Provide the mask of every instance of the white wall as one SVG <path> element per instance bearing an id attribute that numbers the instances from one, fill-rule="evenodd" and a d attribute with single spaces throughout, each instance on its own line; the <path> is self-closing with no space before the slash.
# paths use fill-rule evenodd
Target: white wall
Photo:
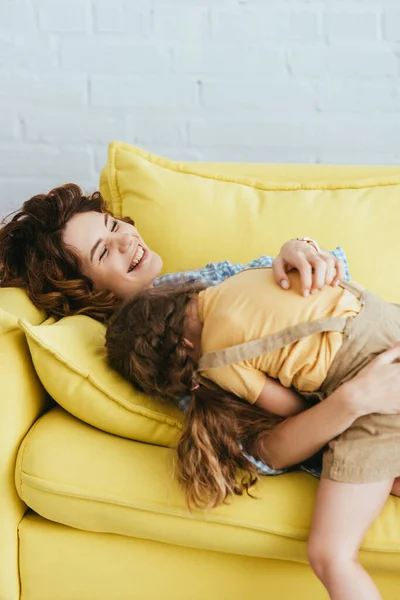
<path id="1" fill-rule="evenodd" d="M 176 159 L 392 164 L 400 162 L 400 0 L 0 0 L 0 216 L 21 204 L 24 199 L 69 180 L 94 190 L 105 159 L 107 143 L 114 139 L 130 142 Z"/>

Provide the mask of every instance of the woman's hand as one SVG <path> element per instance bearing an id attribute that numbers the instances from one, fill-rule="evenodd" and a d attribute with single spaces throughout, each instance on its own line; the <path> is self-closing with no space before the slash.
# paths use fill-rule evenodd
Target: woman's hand
<path id="1" fill-rule="evenodd" d="M 304 241 L 290 240 L 283 245 L 279 254 L 274 261 L 272 267 L 275 280 L 283 289 L 289 289 L 290 284 L 287 273 L 293 269 L 297 269 L 300 275 L 302 291 L 303 295 L 306 296 L 321 289 L 326 285 L 337 285 L 341 279 L 345 279 L 345 270 L 343 262 L 335 257 L 329 252 L 322 249 L 318 252 L 311 244 Z"/>
<path id="2" fill-rule="evenodd" d="M 345 388 L 351 403 L 358 412 L 360 416 L 371 413 L 390 414 L 400 414 L 400 342 L 393 347 L 379 355 L 365 367 L 350 381 L 339 388 L 338 391 Z"/>

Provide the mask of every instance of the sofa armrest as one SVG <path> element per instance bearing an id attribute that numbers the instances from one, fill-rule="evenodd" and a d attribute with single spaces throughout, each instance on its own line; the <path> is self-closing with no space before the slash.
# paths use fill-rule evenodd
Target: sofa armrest
<path id="1" fill-rule="evenodd" d="M 0 289 L 0 457 L 0 600 L 18 600 L 20 596 L 18 549 L 18 526 L 28 507 L 20 500 L 15 487 L 14 477 L 16 458 L 19 447 L 26 434 L 41 414 L 47 409 L 49 399 L 34 370 L 25 336 L 18 324 L 18 316 L 5 309 L 8 303 L 4 301 L 6 289 Z M 13 290 L 14 299 L 18 297 L 17 290 Z M 40 314 L 37 310 L 37 315 L 39 321 Z M 12 302 L 17 309 L 17 303 Z M 22 310 L 22 315 L 27 312 Z"/>

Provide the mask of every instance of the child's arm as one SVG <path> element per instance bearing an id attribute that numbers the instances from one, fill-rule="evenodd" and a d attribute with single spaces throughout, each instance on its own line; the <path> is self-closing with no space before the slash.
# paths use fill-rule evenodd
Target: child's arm
<path id="1" fill-rule="evenodd" d="M 263 372 L 255 368 L 246 361 L 242 361 L 221 367 L 212 368 L 202 373 L 223 389 L 252 404 L 256 404 L 260 408 L 269 413 L 283 417 L 289 417 L 297 415 L 307 408 L 307 406 L 303 398 L 293 390 L 283 386 L 278 380 L 269 377 Z"/>
<path id="2" fill-rule="evenodd" d="M 265 376 L 265 383 L 256 401 L 258 406 L 266 411 L 280 416 L 287 417 L 298 414 L 307 408 L 307 406 L 303 398 L 298 394 L 292 390 L 285 387 L 276 380 Z"/>

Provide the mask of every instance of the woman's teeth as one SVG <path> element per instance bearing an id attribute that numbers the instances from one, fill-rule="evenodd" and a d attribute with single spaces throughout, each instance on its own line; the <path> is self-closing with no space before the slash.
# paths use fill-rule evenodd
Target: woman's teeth
<path id="1" fill-rule="evenodd" d="M 138 246 L 137 251 L 129 267 L 128 272 L 130 272 L 134 270 L 140 262 L 143 257 L 144 253 L 144 249 L 139 245 Z"/>

